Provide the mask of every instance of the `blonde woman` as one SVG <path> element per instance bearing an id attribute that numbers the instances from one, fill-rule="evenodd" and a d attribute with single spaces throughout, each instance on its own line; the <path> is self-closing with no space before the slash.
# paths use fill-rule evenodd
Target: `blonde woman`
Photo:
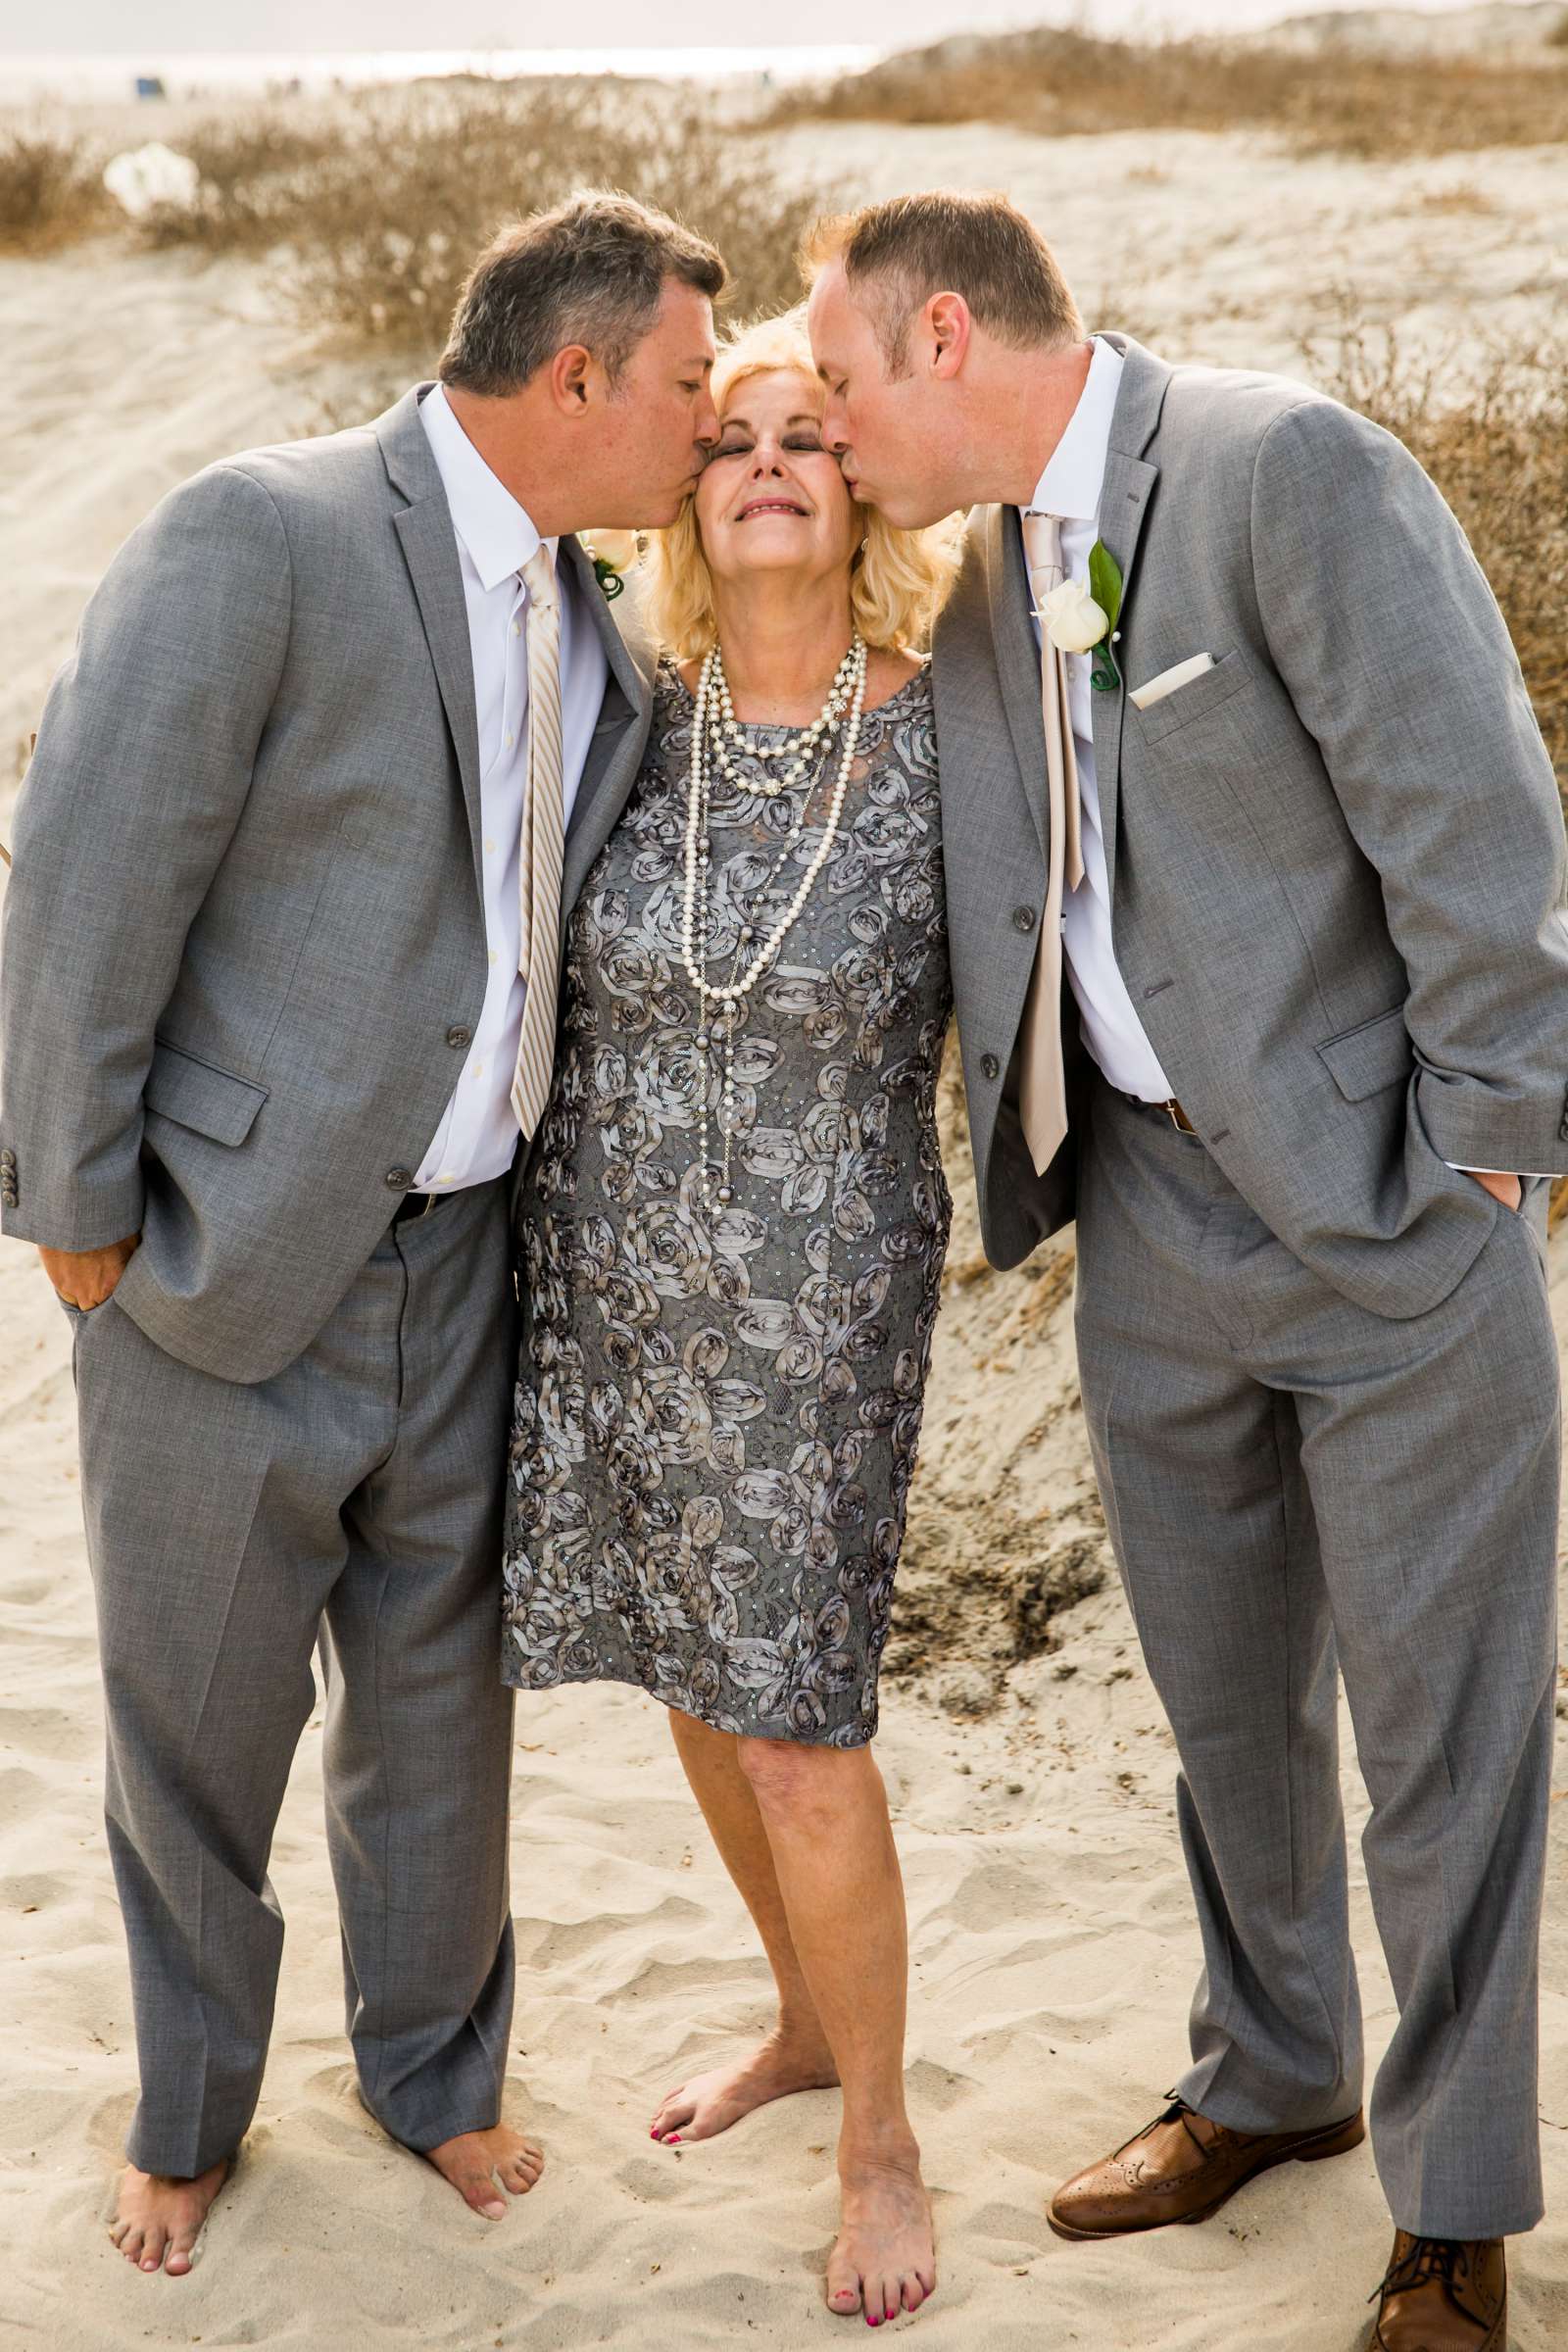
<path id="1" fill-rule="evenodd" d="M 665 2144 L 711 2136 L 776 2096 L 841 2082 L 842 2230 L 827 2265 L 828 2306 L 875 2325 L 918 2307 L 936 2285 L 931 2217 L 902 2088 L 906 1967 L 903 1884 L 872 1742 L 878 1677 L 914 1457 L 951 1205 L 939 1160 L 934 1096 L 950 1002 L 936 751 L 923 645 L 954 569 L 953 533 L 898 531 L 854 500 L 820 434 L 821 393 L 800 320 L 754 327 L 721 355 L 712 385 L 721 432 L 686 509 L 650 557 L 647 615 L 664 645 L 649 749 L 637 785 L 569 919 L 562 1047 L 521 1211 L 524 1319 L 509 1495 L 507 1679 L 525 1690 L 593 1679 L 637 1684 L 663 1701 L 692 1789 L 762 1939 L 778 1985 L 778 2023 L 759 2050 L 689 2080 L 662 2101 L 651 2130 Z"/>

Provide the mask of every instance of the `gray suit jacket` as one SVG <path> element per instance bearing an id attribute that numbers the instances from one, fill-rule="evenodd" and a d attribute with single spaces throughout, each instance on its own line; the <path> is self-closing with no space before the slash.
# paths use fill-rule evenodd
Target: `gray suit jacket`
<path id="1" fill-rule="evenodd" d="M 172 493 L 130 538 L 87 607 L 74 656 L 54 683 L 18 810 L 0 993 L 0 1145 L 8 1155 L 2 1229 L 27 1241 L 78 1250 L 143 1232 L 116 1297 L 152 1340 L 198 1368 L 239 1383 L 270 1378 L 307 1347 L 371 1251 L 437 1126 L 460 1067 L 455 1040 L 477 1021 L 486 987 L 478 749 L 465 597 L 450 512 L 417 412 L 419 386 L 371 425 L 218 464 Z M 631 789 L 649 727 L 652 656 L 623 642 L 576 539 L 562 544 L 608 653 L 611 678 L 567 834 L 564 901 L 568 907 Z"/>
<path id="2" fill-rule="evenodd" d="M 1120 691 L 1094 695 L 1095 746 L 1118 963 L 1163 1069 L 1213 1156 L 1271 1231 L 1344 1295 L 1394 1318 L 1421 1314 L 1454 1289 L 1500 1210 L 1452 1161 L 1506 1171 L 1568 1171 L 1568 939 L 1563 820 L 1553 775 L 1502 618 L 1458 525 L 1426 474 L 1395 439 L 1334 402 L 1272 376 L 1168 366 L 1123 336 L 1108 337 L 1125 356 L 1101 512 L 1101 533 L 1125 576 L 1119 662 L 1125 685 L 1139 686 L 1190 655 L 1211 652 L 1216 667 L 1142 714 Z M 973 514 L 963 577 L 936 634 L 934 675 L 955 987 L 986 1247 L 995 1263 L 1011 1265 L 1074 1214 L 1076 1137 L 1038 1179 L 1022 1140 L 1010 1069 L 1047 885 L 1046 780 L 1038 665 L 1016 518 L 995 508 Z M 1086 1062 L 1068 1014 L 1069 1068 L 1081 1081 Z"/>

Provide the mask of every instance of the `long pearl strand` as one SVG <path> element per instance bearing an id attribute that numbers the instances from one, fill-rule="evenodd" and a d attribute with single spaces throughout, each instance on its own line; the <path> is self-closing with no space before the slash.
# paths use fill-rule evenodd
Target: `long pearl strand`
<path id="1" fill-rule="evenodd" d="M 847 789 L 857 754 L 866 688 L 867 649 L 857 632 L 820 718 L 796 741 L 797 775 L 806 772 L 800 747 L 826 734 L 841 683 L 848 694 L 848 710 L 837 771 L 820 841 L 790 903 L 748 960 L 745 955 L 756 943 L 756 926 L 742 923 L 728 982 L 710 982 L 708 970 L 711 925 L 710 813 L 714 766 L 749 791 L 762 790 L 753 779 L 737 778 L 717 750 L 727 715 L 714 682 L 723 675 L 717 644 L 704 661 L 695 703 L 685 836 L 685 882 L 682 927 L 682 962 L 698 996 L 700 1079 L 699 1160 L 703 1200 L 709 1210 L 729 1205 L 737 1101 L 734 1078 L 736 1013 L 772 963 L 805 907 L 837 840 Z M 722 1143 L 721 1178 L 715 1192 L 710 1177 L 709 1070 L 716 1027 L 721 1029 L 722 1073 L 719 1126 Z M 801 833 L 817 785 L 813 782 L 759 898 L 782 869 Z M 763 797 L 774 797 L 786 787 L 780 783 Z"/>

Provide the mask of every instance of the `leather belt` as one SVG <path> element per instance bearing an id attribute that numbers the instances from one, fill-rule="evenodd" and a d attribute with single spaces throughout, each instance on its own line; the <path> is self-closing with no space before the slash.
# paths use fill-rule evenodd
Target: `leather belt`
<path id="1" fill-rule="evenodd" d="M 1158 1102 L 1124 1094 L 1124 1099 L 1143 1111 L 1163 1114 L 1180 1133 L 1197 1138 L 1197 1132 L 1178 1100 L 1172 1099 Z"/>
<path id="2" fill-rule="evenodd" d="M 400 1201 L 391 1221 L 394 1226 L 405 1222 L 421 1220 L 453 1198 L 452 1194 L 422 1193 L 411 1190 Z"/>

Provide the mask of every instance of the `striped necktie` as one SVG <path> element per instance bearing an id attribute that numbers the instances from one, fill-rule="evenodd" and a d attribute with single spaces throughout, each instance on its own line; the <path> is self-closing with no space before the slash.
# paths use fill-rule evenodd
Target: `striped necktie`
<path id="1" fill-rule="evenodd" d="M 1065 655 L 1053 644 L 1043 622 L 1041 634 L 1043 714 L 1049 788 L 1049 860 L 1047 901 L 1020 1031 L 1019 1116 L 1037 1173 L 1044 1174 L 1065 1137 L 1068 1123 L 1061 1026 L 1062 946 L 1061 919 L 1065 893 L 1083 880 L 1078 768 L 1070 713 Z M 1059 521 L 1054 515 L 1024 515 L 1022 526 L 1032 604 L 1037 612 L 1065 576 Z"/>
<path id="2" fill-rule="evenodd" d="M 520 938 L 519 966 L 526 991 L 511 1101 L 522 1134 L 531 1138 L 542 1119 L 550 1094 L 557 1021 L 559 955 L 564 826 L 560 658 L 561 616 L 558 587 L 549 552 L 542 544 L 520 570 L 529 598 L 526 627 L 528 685 L 527 769 L 519 853 Z"/>

